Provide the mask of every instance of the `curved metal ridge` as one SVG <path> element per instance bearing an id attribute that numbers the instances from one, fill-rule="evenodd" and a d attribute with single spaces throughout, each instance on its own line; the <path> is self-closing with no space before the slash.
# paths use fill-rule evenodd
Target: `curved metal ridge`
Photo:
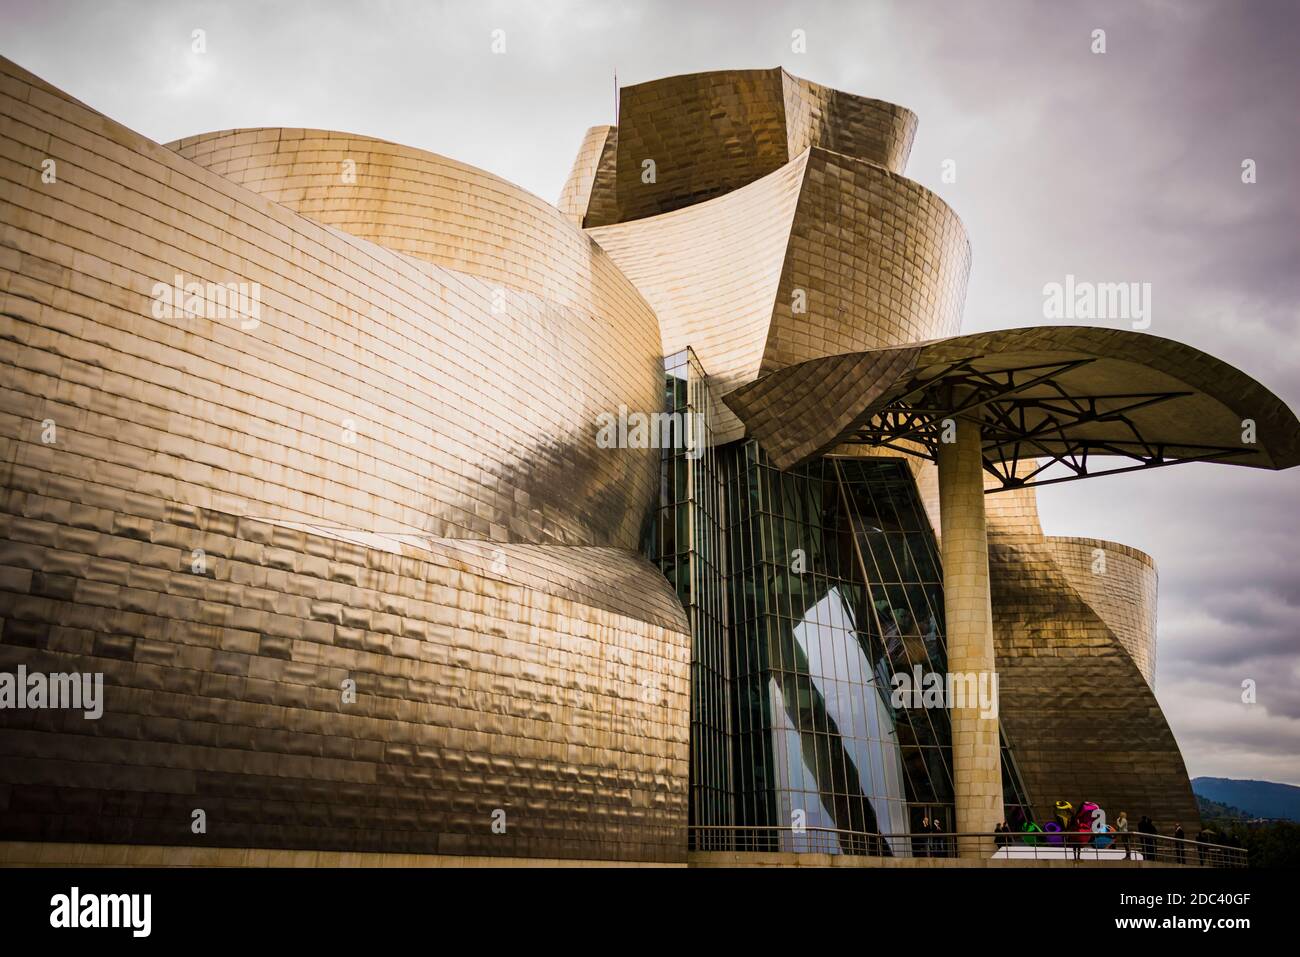
<path id="1" fill-rule="evenodd" d="M 1144 333 L 1085 327 L 1052 326 L 1000 330 L 814 360 L 783 369 L 723 397 L 778 464 L 785 467 L 844 443 L 862 442 L 916 454 L 914 442 L 933 449 L 948 418 L 975 423 L 982 429 L 986 468 L 1007 488 L 1069 480 L 1098 474 L 1089 461 L 1094 457 L 1117 456 L 1135 460 L 1138 464 L 1108 471 L 1124 471 L 1192 461 L 1211 461 L 1282 470 L 1300 462 L 1300 421 L 1278 397 L 1240 370 L 1190 346 Z M 1062 478 L 1041 478 L 1043 470 L 1057 462 L 1074 473 Z M 1030 459 L 1049 460 L 1026 474 L 1016 466 Z"/>
<path id="2" fill-rule="evenodd" d="M 587 230 L 655 308 L 668 354 L 692 346 L 719 394 L 750 382 L 765 372 L 827 354 L 884 347 L 957 332 L 971 263 L 969 241 L 960 219 L 939 197 L 903 176 L 855 158 L 813 147 L 776 171 L 724 195 L 672 212 Z M 714 427 L 719 444 L 740 437 L 744 429 L 728 411 Z M 898 242 L 895 233 L 905 226 L 908 240 Z"/>
<path id="3" fill-rule="evenodd" d="M 886 102 L 839 91 L 793 76 L 780 67 L 770 69 L 713 71 L 662 78 L 620 89 L 614 183 L 597 182 L 583 225 L 598 226 L 633 220 L 689 206 L 735 190 L 778 169 L 810 147 L 819 147 L 877 164 L 896 173 L 904 169 L 918 122 L 912 111 Z"/>
<path id="4" fill-rule="evenodd" d="M 193 161 L 113 122 L 0 57 L 0 139 L 9 162 L 0 173 L 6 220 L 0 250 L 0 446 L 0 667 L 102 676 L 106 708 L 86 723 L 54 708 L 5 709 L 0 726 L 0 840 L 191 846 L 216 838 L 226 847 L 681 862 L 688 814 L 691 643 L 687 618 L 667 580 L 636 551 L 645 514 L 657 496 L 658 449 L 597 447 L 596 416 L 616 409 L 662 407 L 662 348 L 655 313 L 608 257 L 559 210 L 490 174 L 412 149 L 342 134 L 244 130 L 181 142 Z M 57 190 L 30 175 L 26 158 L 49 155 L 60 163 Z M 212 834 L 191 832 L 193 809 L 204 809 Z M 246 289 L 238 312 L 228 310 L 227 289 Z M 57 442 L 42 442 L 43 420 L 57 423 Z"/>

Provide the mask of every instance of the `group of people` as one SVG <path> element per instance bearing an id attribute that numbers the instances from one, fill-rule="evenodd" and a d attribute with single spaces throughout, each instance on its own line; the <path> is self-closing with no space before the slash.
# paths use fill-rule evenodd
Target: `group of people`
<path id="1" fill-rule="evenodd" d="M 1153 836 L 1160 833 L 1150 818 L 1144 815 L 1140 820 L 1137 829 L 1144 859 L 1149 860 L 1157 860 L 1161 858 Z M 1203 866 L 1206 862 L 1210 847 L 1217 845 L 1218 833 L 1209 828 L 1200 828 L 1196 838 L 1198 863 Z M 1175 840 L 1172 852 L 1174 861 L 1179 864 L 1186 864 L 1188 849 L 1186 834 L 1181 822 L 1175 822 L 1172 835 Z M 1115 831 L 1125 835 L 1122 842 L 1125 849 L 1125 859 L 1129 859 L 1131 853 L 1126 834 L 1128 829 L 1126 815 L 1122 811 Z"/>
<path id="2" fill-rule="evenodd" d="M 943 826 L 941 818 L 937 814 L 931 817 L 927 812 L 923 817 L 918 833 L 935 835 L 929 838 L 923 837 L 913 838 L 914 850 L 918 857 L 945 857 L 954 856 L 955 849 Z"/>
<path id="3" fill-rule="evenodd" d="M 1160 855 L 1155 838 L 1160 833 L 1150 816 L 1143 815 L 1131 833 L 1127 812 L 1121 811 L 1112 825 L 1094 826 L 1097 819 L 1093 813 L 1085 813 L 1085 809 L 1100 810 L 1094 805 L 1082 804 L 1078 813 L 1066 802 L 1058 802 L 1058 824 L 1053 832 L 1063 835 L 1056 841 L 1074 849 L 1074 858 L 1079 859 L 1083 847 L 1094 841 L 1094 835 L 1103 835 L 1095 844 L 1101 848 L 1113 843 L 1124 850 L 1124 860 L 1132 859 L 1135 843 L 1143 860 L 1154 861 L 1163 857 L 1179 864 L 1186 864 L 1188 848 L 1185 832 L 1180 822 L 1175 822 L 1172 835 L 1175 840 L 1171 855 Z M 1019 833 L 1022 841 L 1037 843 L 1041 834 L 1052 841 L 1047 830 L 1030 821 L 1023 821 L 1018 832 L 1003 820 L 995 828 L 997 846 L 1004 847 L 1016 842 L 1012 835 Z M 1210 846 L 1215 846 L 1217 834 L 1211 829 L 1202 828 L 1196 838 L 1198 862 L 1204 866 Z"/>

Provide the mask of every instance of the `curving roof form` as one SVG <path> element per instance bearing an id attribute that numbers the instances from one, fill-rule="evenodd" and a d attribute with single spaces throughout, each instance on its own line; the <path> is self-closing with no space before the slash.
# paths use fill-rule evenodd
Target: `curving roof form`
<path id="1" fill-rule="evenodd" d="M 999 477 L 1002 489 L 1093 476 L 1092 459 L 1117 455 L 1138 463 L 1106 471 L 1124 471 L 1191 461 L 1210 461 L 1280 470 L 1300 463 L 1300 421 L 1280 399 L 1245 373 L 1189 345 L 1132 331 L 1068 326 L 1000 330 L 814 360 L 784 369 L 723 397 L 726 404 L 745 422 L 749 435 L 759 440 L 782 469 L 843 444 L 859 442 L 914 451 L 916 442 L 932 449 L 946 417 L 977 424 L 983 432 L 985 467 Z M 1051 464 L 1064 465 L 1072 474 L 1062 478 L 1042 477 Z M 1045 460 L 1026 473 L 1018 466 L 1028 459 Z"/>
<path id="2" fill-rule="evenodd" d="M 100 721 L 70 723 L 58 709 L 7 710 L 0 731 L 0 840 L 211 844 L 190 832 L 190 809 L 206 808 L 226 847 L 676 861 L 685 859 L 689 754 L 690 626 L 671 586 L 636 550 L 646 509 L 656 499 L 659 450 L 595 448 L 597 412 L 662 407 L 662 349 L 654 312 L 599 248 L 558 211 L 502 181 L 447 160 L 360 138 L 323 134 L 315 160 L 300 139 L 265 131 L 215 135 L 201 165 L 132 132 L 0 56 L 0 667 L 104 674 L 111 698 Z M 184 282 L 244 284 L 258 315 L 165 305 L 159 297 L 179 274 Z M 321 194 L 344 148 L 357 150 L 357 187 Z M 509 811 L 509 836 L 491 832 L 496 808 Z M 238 184 L 209 166 L 246 178 L 284 203 Z M 44 158 L 57 160 L 57 183 L 40 182 Z"/>
<path id="3" fill-rule="evenodd" d="M 1045 541 L 1069 583 L 1110 629 L 1149 685 L 1153 686 L 1156 661 L 1156 634 L 1158 575 L 1155 560 L 1143 552 L 1119 543 L 1091 538 L 1048 536 Z"/>
<path id="4" fill-rule="evenodd" d="M 140 160 L 125 154 L 67 177 L 85 195 L 111 204 L 112 218 L 74 218 L 54 199 L 21 189 L 10 200 L 49 216 L 37 226 L 61 237 L 55 247 L 35 246 L 25 255 L 58 263 L 65 250 L 100 249 L 98 280 L 114 288 L 107 305 L 73 300 L 106 378 L 80 441 L 68 448 L 100 482 L 127 489 L 143 483 L 172 497 L 241 514 L 467 538 L 636 547 L 641 514 L 655 496 L 656 450 L 595 448 L 595 418 L 618 407 L 658 408 L 662 350 L 655 313 L 601 249 L 551 206 L 496 177 L 420 151 L 348 135 L 263 129 L 182 140 L 198 164 L 130 133 Z M 151 288 L 177 275 L 202 283 L 256 282 L 262 296 L 261 326 L 251 334 L 235 323 L 152 317 Z M 39 126 L 15 122 L 10 135 L 34 158 L 44 135 Z M 171 396 L 172 369 L 182 369 L 192 397 L 179 402 Z M 121 434 L 122 422 L 137 423 L 135 441 L 98 446 L 99 438 Z M 356 159 L 356 186 L 338 182 L 344 157 Z M 355 423 L 355 444 L 343 439 L 343 421 Z M 218 173 L 218 168 L 266 193 L 261 195 Z M 60 225 L 65 220 L 85 223 L 79 234 Z"/>
<path id="5" fill-rule="evenodd" d="M 711 391 L 718 394 L 753 380 L 759 373 L 789 246 L 793 219 L 803 190 L 806 155 L 758 181 L 712 201 L 635 222 L 590 229 L 589 233 L 650 303 L 658 317 L 665 355 L 692 347 L 709 377 Z M 720 417 L 713 424 L 714 438 L 719 444 L 741 435 L 741 425 L 723 406 Z"/>
<path id="6" fill-rule="evenodd" d="M 708 200 L 741 187 L 775 171 L 812 146 L 831 150 L 902 173 L 918 123 L 912 112 L 896 105 L 834 90 L 794 76 L 781 69 L 713 71 L 665 78 L 620 89 L 617 134 L 615 192 L 612 201 L 603 188 L 594 190 L 584 226 L 600 226 L 655 215 Z M 645 160 L 653 160 L 655 174 L 652 182 L 645 175 Z"/>
<path id="7" fill-rule="evenodd" d="M 587 230 L 650 302 L 658 315 L 666 354 L 691 346 L 710 377 L 712 390 L 719 395 L 790 364 L 856 349 L 874 349 L 957 332 L 970 268 L 969 242 L 959 218 L 933 193 L 881 166 L 814 147 L 765 177 L 714 199 L 657 216 Z M 713 431 L 719 444 L 742 436 L 742 424 L 724 407 Z"/>
<path id="8" fill-rule="evenodd" d="M 1056 800 L 1094 800 L 1114 819 L 1122 809 L 1134 820 L 1149 813 L 1167 833 L 1173 821 L 1194 822 L 1198 815 L 1181 752 L 1156 699 L 1152 687 L 1156 640 L 1156 569 L 1149 555 L 1117 543 L 1090 539 L 1045 537 L 1039 523 L 1036 488 L 1021 486 L 986 499 L 990 586 L 1001 725 L 1021 778 L 1040 820 L 1048 819 Z M 996 477 L 986 474 L 986 487 L 998 485 Z M 1105 566 L 1097 565 L 1097 548 L 1104 554 Z M 1021 463 L 1021 472 L 1032 471 L 1032 463 Z"/>
<path id="9" fill-rule="evenodd" d="M 935 194 L 903 176 L 874 164 L 821 148 L 810 149 L 760 370 L 764 374 L 807 360 L 862 349 L 870 349 L 957 334 L 963 312 L 971 260 L 970 245 L 964 225 L 954 211 Z M 796 311 L 799 290 L 806 294 L 801 311 Z"/>
<path id="10" fill-rule="evenodd" d="M 781 70 L 789 155 L 794 156 L 808 148 L 817 147 L 879 165 L 894 173 L 904 173 L 918 125 L 918 118 L 911 110 L 883 101 L 844 92 L 795 76 Z"/>
<path id="11" fill-rule="evenodd" d="M 1060 573 L 1079 598 L 1089 606 L 1125 650 L 1149 685 L 1153 686 L 1157 637 L 1156 633 L 1158 576 L 1154 558 L 1137 549 L 1117 542 L 1082 537 L 1044 536 L 1039 517 L 1036 487 L 1022 485 L 985 499 L 989 535 L 1006 547 L 1030 545 L 1049 553 L 1056 566 L 1052 574 Z M 1037 466 L 1031 459 L 1020 462 L 1019 473 L 1026 476 Z M 985 488 L 998 488 L 1001 483 L 995 475 L 985 473 Z M 909 459 L 934 468 L 932 463 L 911 455 Z"/>
<path id="12" fill-rule="evenodd" d="M 617 214 L 613 207 L 617 127 L 602 125 L 590 128 L 586 133 L 556 204 L 562 213 L 577 225 L 581 226 L 592 208 L 593 194 L 599 203 L 602 198 L 608 200 L 610 208 L 606 213 L 597 209 L 593 214 L 598 218 L 615 218 Z"/>
<path id="13" fill-rule="evenodd" d="M 1049 818 L 1055 800 L 1096 800 L 1113 819 L 1123 809 L 1133 818 L 1149 813 L 1166 834 L 1174 821 L 1195 822 L 1199 817 L 1182 756 L 1140 662 L 1112 624 L 1117 609 L 1106 603 L 1096 604 L 1078 590 L 1052 541 L 1003 534 L 1005 528 L 989 515 L 989 572 L 1001 724 L 1022 780 L 1040 820 Z M 1110 574 L 1120 578 L 1130 570 L 1117 563 Z"/>
<path id="14" fill-rule="evenodd" d="M 560 303 L 583 306 L 608 305 L 616 321 L 620 312 L 633 311 L 643 320 L 648 311 L 618 270 L 574 223 L 549 203 L 502 178 L 444 156 L 374 138 L 349 133 L 297 128 L 234 129 L 188 137 L 167 145 L 188 160 L 309 219 L 427 262 Z M 621 332 L 640 347 L 645 332 L 625 326 Z"/>

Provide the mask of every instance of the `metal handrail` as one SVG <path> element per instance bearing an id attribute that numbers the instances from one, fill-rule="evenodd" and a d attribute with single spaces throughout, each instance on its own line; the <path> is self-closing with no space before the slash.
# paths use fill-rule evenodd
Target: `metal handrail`
<path id="1" fill-rule="evenodd" d="M 688 828 L 691 851 L 818 853 L 903 858 L 932 858 L 974 856 L 1010 860 L 1063 860 L 1073 863 L 1144 861 L 1171 865 L 1225 868 L 1247 866 L 1247 853 L 1245 849 L 1158 834 L 1107 831 L 931 832 L 879 833 L 815 826 L 699 825 Z"/>

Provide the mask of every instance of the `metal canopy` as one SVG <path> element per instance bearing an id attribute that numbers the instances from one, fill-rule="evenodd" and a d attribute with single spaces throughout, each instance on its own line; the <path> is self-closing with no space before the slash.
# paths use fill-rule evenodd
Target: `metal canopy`
<path id="1" fill-rule="evenodd" d="M 818 360 L 783 369 L 724 397 L 781 468 L 844 445 L 863 444 L 933 459 L 946 429 L 972 423 L 980 428 L 985 470 L 999 480 L 992 492 L 1197 461 L 1210 461 L 1278 469 L 1300 462 L 1300 422 L 1276 396 L 1234 368 L 1182 344 L 1132 332 L 1074 327 L 1042 327 L 981 334 Z M 1058 464 L 1069 474 L 1046 474 Z"/>
<path id="2" fill-rule="evenodd" d="M 947 418 L 977 423 L 982 431 L 985 470 L 998 478 L 1000 485 L 985 492 L 1073 481 L 1095 475 L 1133 471 L 1192 461 L 1203 461 L 1248 454 L 1248 448 L 1180 443 L 1175 453 L 1168 444 L 1146 438 L 1129 413 L 1194 394 L 1189 391 L 1114 393 L 1095 395 L 1072 394 L 1054 377 L 1096 361 L 1084 359 L 987 371 L 974 368 L 970 362 L 953 363 L 941 376 L 905 384 L 903 394 L 872 415 L 868 424 L 844 437 L 846 443 L 864 443 L 934 459 Z M 1079 425 L 1102 424 L 1114 426 L 1114 436 L 1094 438 L 1074 438 Z M 1094 464 L 1097 456 L 1126 458 L 1138 464 L 1100 469 Z M 1037 478 L 1056 463 L 1066 466 L 1075 474 L 1053 478 Z M 1030 472 L 1020 467 L 1025 460 L 1035 460 Z M 942 398 L 963 395 L 959 402 Z"/>

